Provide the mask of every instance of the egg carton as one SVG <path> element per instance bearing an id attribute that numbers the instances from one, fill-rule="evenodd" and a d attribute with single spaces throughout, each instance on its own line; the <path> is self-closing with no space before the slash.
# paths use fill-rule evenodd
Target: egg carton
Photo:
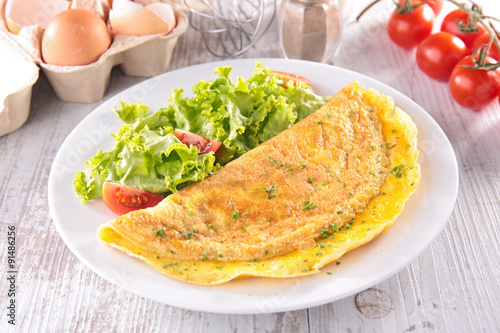
<path id="1" fill-rule="evenodd" d="M 39 67 L 43 71 L 58 97 L 63 101 L 72 102 L 89 103 L 101 100 L 109 84 L 112 67 L 119 65 L 126 75 L 134 76 L 151 77 L 161 74 L 167 71 L 173 51 L 179 36 L 183 34 L 188 26 L 188 19 L 185 13 L 178 9 L 174 8 L 177 23 L 175 28 L 167 35 L 155 35 L 137 36 L 115 35 L 112 43 L 96 62 L 82 66 L 57 66 L 44 63 L 41 58 L 39 49 L 33 49 L 30 43 L 22 44 L 25 39 L 41 39 L 42 30 L 38 27 L 28 32 L 29 36 L 22 36 L 13 34 L 8 31 L 5 20 L 5 5 L 7 0 L 0 0 L 0 74 L 2 82 L 0 86 L 0 136 L 7 134 L 21 127 L 28 118 L 29 113 L 32 88 L 39 76 Z"/>

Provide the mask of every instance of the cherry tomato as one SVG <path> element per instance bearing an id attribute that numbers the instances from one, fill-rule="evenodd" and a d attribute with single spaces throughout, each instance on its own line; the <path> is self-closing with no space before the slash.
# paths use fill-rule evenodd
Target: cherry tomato
<path id="1" fill-rule="evenodd" d="M 296 74 L 273 70 L 273 72 L 281 76 L 285 82 L 291 80 L 293 81 L 295 86 L 296 86 L 296 82 L 302 82 L 309 86 L 310 86 L 311 82 L 309 79 L 300 75 Z"/>
<path id="2" fill-rule="evenodd" d="M 472 50 L 476 50 L 478 47 L 483 46 L 487 46 L 490 40 L 490 34 L 487 32 L 482 34 L 478 37 L 475 40 L 472 47 Z M 490 50 L 488 52 L 488 56 L 489 56 L 497 60 L 500 60 L 500 52 L 497 46 L 493 43 L 491 46 Z M 499 38 L 500 40 L 500 36 L 496 36 Z"/>
<path id="3" fill-rule="evenodd" d="M 105 182 L 103 186 L 102 193 L 103 200 L 107 207 L 114 212 L 121 215 L 136 210 L 154 206 L 163 200 L 163 196 L 159 194 L 151 193 L 137 188 L 115 183 Z"/>
<path id="4" fill-rule="evenodd" d="M 436 16 L 440 13 L 443 7 L 443 0 L 420 0 L 416 1 L 414 0 L 413 3 L 415 3 L 426 2 L 433 10 Z M 403 5 L 406 0 L 400 0 L 399 3 Z"/>
<path id="5" fill-rule="evenodd" d="M 193 145 L 197 147 L 199 151 L 199 155 L 206 154 L 210 152 L 215 152 L 221 147 L 221 142 L 214 140 L 209 139 L 194 133 L 178 129 L 174 129 L 174 134 L 181 142 L 185 144 L 189 147 L 193 146 Z"/>
<path id="6" fill-rule="evenodd" d="M 480 70 L 471 70 L 461 65 L 473 66 L 472 56 L 467 56 L 460 60 L 453 70 L 449 82 L 449 87 L 451 95 L 457 103 L 472 110 L 479 110 L 491 103 L 498 95 L 500 88 L 500 70 L 492 71 Z M 494 58 L 486 57 L 486 63 L 495 63 Z"/>
<path id="7" fill-rule="evenodd" d="M 436 16 L 440 13 L 443 7 L 443 0 L 428 0 L 426 3 L 432 8 Z"/>
<path id="8" fill-rule="evenodd" d="M 486 31 L 480 24 L 476 23 L 476 27 L 478 30 L 478 32 L 472 32 L 466 33 L 458 30 L 458 21 L 466 25 L 469 17 L 467 13 L 460 9 L 457 9 L 447 14 L 442 23 L 441 27 L 441 31 L 449 32 L 457 36 L 464 41 L 468 49 L 471 54 L 474 41 L 477 38 Z"/>
<path id="9" fill-rule="evenodd" d="M 422 71 L 430 77 L 437 80 L 444 81 L 448 80 L 456 64 L 467 55 L 467 48 L 465 44 L 461 39 L 454 35 L 446 32 L 438 32 L 427 37 L 420 43 L 417 49 L 416 58 L 417 64 Z"/>
<path id="10" fill-rule="evenodd" d="M 421 41 L 431 33 L 435 18 L 435 14 L 429 5 L 423 4 L 413 9 L 410 13 L 402 14 L 398 14 L 397 9 L 391 14 L 387 24 L 387 30 L 390 38 L 395 44 L 405 49 L 412 49 L 418 45 Z"/>

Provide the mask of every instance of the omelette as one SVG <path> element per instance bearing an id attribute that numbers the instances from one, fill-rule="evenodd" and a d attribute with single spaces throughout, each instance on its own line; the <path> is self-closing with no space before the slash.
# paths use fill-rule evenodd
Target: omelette
<path id="1" fill-rule="evenodd" d="M 223 283 L 239 277 L 256 276 L 285 278 L 302 276 L 319 272 L 320 268 L 336 260 L 348 251 L 368 242 L 391 226 L 418 185 L 420 178 L 417 144 L 417 128 L 408 115 L 395 106 L 393 99 L 353 82 L 344 87 L 328 103 L 295 125 L 231 162 L 203 181 L 194 183 L 167 197 L 155 207 L 134 211 L 118 217 L 98 229 L 98 237 L 106 244 L 144 261 L 165 275 L 194 284 L 211 285 Z"/>

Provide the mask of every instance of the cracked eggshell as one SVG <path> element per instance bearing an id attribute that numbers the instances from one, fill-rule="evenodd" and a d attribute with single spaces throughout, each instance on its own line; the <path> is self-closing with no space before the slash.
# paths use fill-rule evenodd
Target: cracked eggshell
<path id="1" fill-rule="evenodd" d="M 156 2 L 145 5 L 127 0 L 114 0 L 113 5 L 109 17 L 109 25 L 112 32 L 118 34 L 141 36 L 153 34 L 167 34 L 171 32 L 176 25 L 176 19 L 173 8 L 167 3 Z"/>
<path id="2" fill-rule="evenodd" d="M 71 8 L 85 9 L 90 11 L 99 16 L 103 21 L 107 22 L 111 5 L 107 0 L 71 0 Z"/>
<path id="3" fill-rule="evenodd" d="M 53 0 L 49 1 L 39 0 L 6 0 L 5 7 L 5 20 L 8 30 L 13 33 L 18 34 L 21 28 L 30 26 L 37 25 L 44 29 L 51 18 L 60 12 L 66 9 L 71 5 L 71 1 L 61 0 Z"/>

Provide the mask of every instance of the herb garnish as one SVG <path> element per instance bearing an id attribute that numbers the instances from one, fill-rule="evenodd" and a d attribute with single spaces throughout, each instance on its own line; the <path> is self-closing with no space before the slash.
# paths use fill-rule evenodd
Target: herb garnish
<path id="1" fill-rule="evenodd" d="M 397 178 L 401 178 L 403 173 L 404 164 L 402 164 L 397 166 L 396 166 L 390 170 L 390 173 L 396 177 Z"/>
<path id="2" fill-rule="evenodd" d="M 154 235 L 158 236 L 156 237 L 160 236 L 165 237 L 165 233 L 164 230 L 158 230 L 158 231 L 153 228 L 152 230 Z"/>
<path id="3" fill-rule="evenodd" d="M 276 198 L 280 196 L 281 195 L 275 196 L 277 195 L 272 194 L 272 192 L 276 191 L 276 187 L 273 183 L 269 189 L 267 189 L 263 187 L 259 187 L 262 189 L 267 193 L 269 199 Z"/>
<path id="4" fill-rule="evenodd" d="M 186 236 L 188 240 L 192 237 L 195 232 L 196 234 L 196 229 L 193 229 L 193 230 L 186 233 Z"/>
<path id="5" fill-rule="evenodd" d="M 340 231 L 339 230 L 339 229 L 338 225 L 334 224 L 330 224 L 329 227 L 331 229 L 336 232 Z"/>
<path id="6" fill-rule="evenodd" d="M 303 202 L 304 204 L 304 208 L 303 206 L 302 210 L 313 209 L 318 207 L 312 202 L 308 200 L 307 200 Z"/>
<path id="7" fill-rule="evenodd" d="M 331 234 L 328 230 L 324 229 L 321 229 L 320 234 L 323 239 L 328 237 L 332 235 Z"/>
<path id="8" fill-rule="evenodd" d="M 316 246 L 320 248 L 325 248 L 330 246 L 330 244 L 320 243 L 322 242 L 318 242 L 317 241 Z"/>

